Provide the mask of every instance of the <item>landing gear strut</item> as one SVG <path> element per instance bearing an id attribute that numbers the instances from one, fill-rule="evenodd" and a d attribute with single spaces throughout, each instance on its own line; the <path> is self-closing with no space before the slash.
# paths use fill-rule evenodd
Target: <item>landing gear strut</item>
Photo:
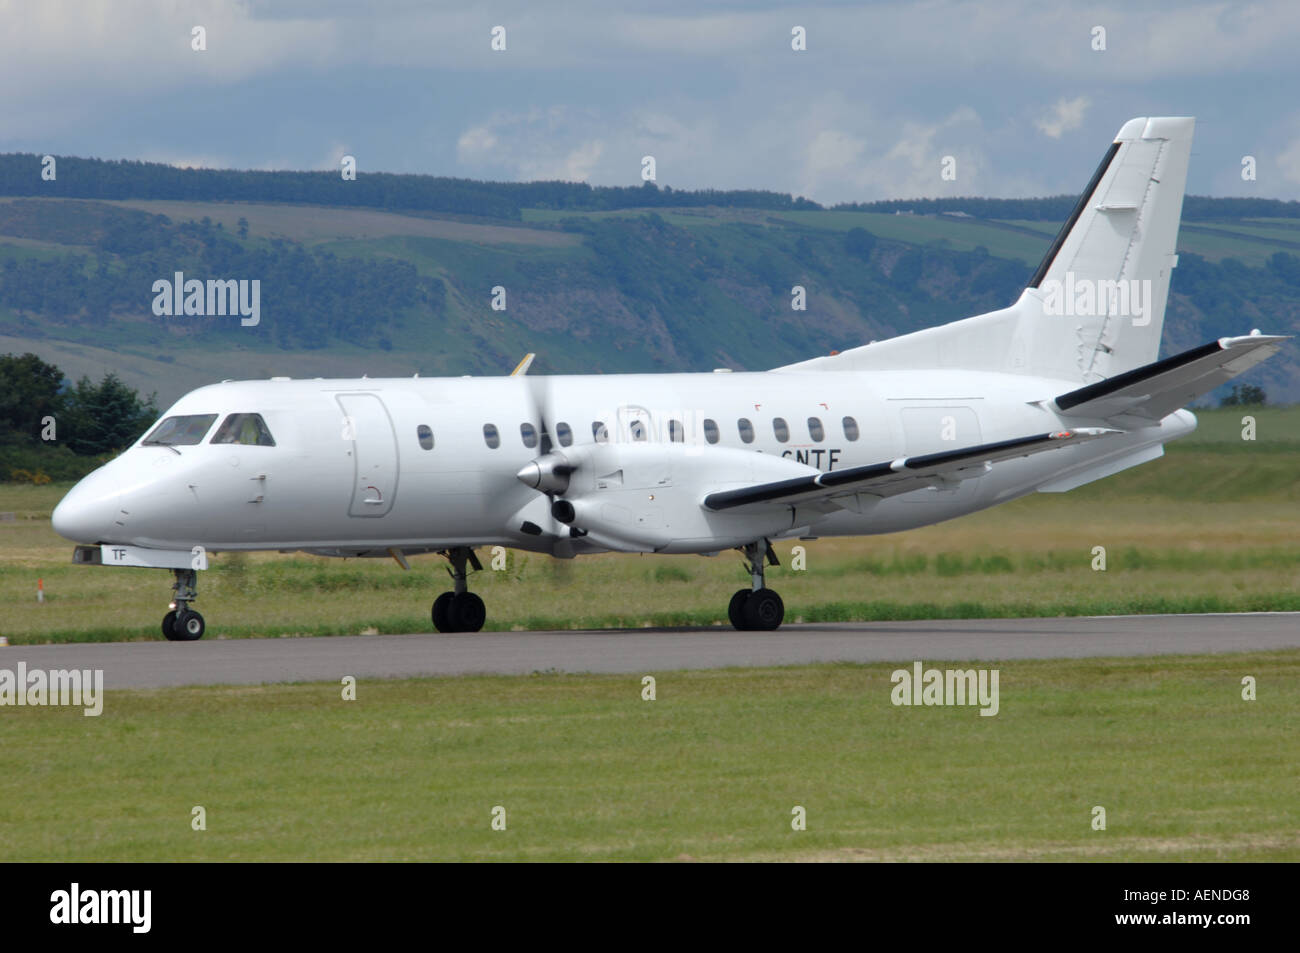
<path id="1" fill-rule="evenodd" d="M 454 591 L 441 593 L 434 602 L 432 608 L 432 621 L 438 632 L 476 632 L 482 629 L 486 616 L 486 609 L 481 598 L 467 589 L 467 564 L 479 572 L 483 568 L 472 549 L 465 547 L 455 547 L 441 553 L 452 563 L 448 571 L 453 581 Z"/>
<path id="2" fill-rule="evenodd" d="M 751 588 L 737 591 L 731 599 L 728 610 L 729 619 L 735 628 L 742 631 L 765 630 L 774 630 L 780 626 L 784 616 L 784 605 L 780 596 L 774 591 L 765 587 L 764 576 L 765 562 L 778 567 L 779 562 L 768 540 L 764 539 L 739 548 L 744 555 L 747 569 L 750 573 L 752 581 Z"/>
<path id="3" fill-rule="evenodd" d="M 173 587 L 174 597 L 169 611 L 164 617 L 161 628 L 166 639 L 172 641 L 191 641 L 200 639 L 205 633 L 205 623 L 203 617 L 196 611 L 189 608 L 189 604 L 197 598 L 197 572 L 192 569 L 173 569 L 175 580 Z"/>

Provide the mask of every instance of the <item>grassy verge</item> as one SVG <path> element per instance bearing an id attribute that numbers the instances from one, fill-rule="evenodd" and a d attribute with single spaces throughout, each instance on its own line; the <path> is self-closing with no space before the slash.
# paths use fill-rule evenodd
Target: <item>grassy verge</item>
<path id="1" fill-rule="evenodd" d="M 1068 496 L 1036 497 L 947 524 L 887 537 L 778 544 L 782 567 L 769 571 L 769 584 L 782 593 L 791 622 L 1010 616 L 1094 615 L 1163 612 L 1300 610 L 1300 544 L 1273 502 L 1204 504 L 1116 502 L 1095 509 Z M 416 558 L 407 573 L 388 560 L 334 560 L 301 556 L 218 554 L 200 580 L 200 608 L 209 622 L 209 638 L 428 631 L 428 604 L 448 583 L 438 557 Z M 471 583 L 489 607 L 489 629 L 585 628 L 723 624 L 729 595 L 749 582 L 737 558 L 602 556 L 567 562 L 511 551 L 504 569 L 476 574 Z M 47 521 L 33 519 L 0 525 L 5 547 L 0 565 L 0 630 L 12 643 L 154 639 L 169 594 L 170 576 L 160 571 L 73 566 L 68 545 L 54 538 Z M 1096 545 L 1107 550 L 1106 571 L 1093 570 Z M 793 546 L 803 546 L 806 569 L 796 569 Z M 46 602 L 36 602 L 37 579 L 43 580 Z"/>
<path id="2" fill-rule="evenodd" d="M 337 683 L 110 692 L 99 719 L 72 709 L 10 708 L 0 720 L 0 860 L 546 860 L 587 859 L 1300 860 L 1300 743 L 1292 729 L 1300 713 L 1300 651 L 1215 656 L 1001 663 L 999 715 L 982 718 L 974 707 L 894 707 L 888 665 L 839 665 L 658 674 L 656 701 L 642 701 L 640 677 L 547 675 L 362 682 L 355 701 L 342 701 Z M 1240 699 L 1242 676 L 1259 678 L 1258 702 Z M 790 829 L 795 805 L 807 810 L 807 831 Z M 1106 807 L 1107 830 L 1091 829 L 1093 807 Z M 190 829 L 195 805 L 206 810 L 207 831 Z M 495 806 L 506 808 L 507 830 L 489 827 Z"/>

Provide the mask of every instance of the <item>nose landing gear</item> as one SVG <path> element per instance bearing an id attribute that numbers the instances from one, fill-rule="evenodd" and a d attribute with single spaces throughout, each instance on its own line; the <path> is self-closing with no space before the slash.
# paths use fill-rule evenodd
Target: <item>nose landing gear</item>
<path id="1" fill-rule="evenodd" d="M 480 631 L 486 619 L 486 609 L 481 598 L 467 589 L 467 563 L 477 572 L 483 568 L 472 549 L 468 547 L 456 547 L 441 553 L 452 563 L 448 571 L 453 580 L 454 591 L 441 593 L 434 602 L 432 608 L 432 620 L 436 629 L 443 633 Z"/>
<path id="2" fill-rule="evenodd" d="M 780 596 L 774 591 L 765 587 L 765 561 L 776 567 L 780 565 L 770 541 L 764 540 L 745 545 L 741 550 L 745 557 L 747 570 L 751 573 L 752 588 L 739 590 L 733 595 L 728 608 L 728 616 L 734 628 L 741 631 L 768 631 L 777 629 L 782 623 L 784 615 L 784 605 Z"/>
<path id="3" fill-rule="evenodd" d="M 168 641 L 192 641 L 201 639 L 205 632 L 205 623 L 201 614 L 189 608 L 189 604 L 197 598 L 197 572 L 192 569 L 173 569 L 175 580 L 173 587 L 174 596 L 171 610 L 164 617 L 162 623 L 162 633 Z"/>

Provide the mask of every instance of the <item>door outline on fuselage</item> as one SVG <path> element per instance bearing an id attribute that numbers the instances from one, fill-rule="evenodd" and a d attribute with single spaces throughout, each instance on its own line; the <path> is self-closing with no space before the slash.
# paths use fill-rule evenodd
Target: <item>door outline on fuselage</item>
<path id="1" fill-rule="evenodd" d="M 351 436 L 351 453 L 354 465 L 353 486 L 348 512 L 349 517 L 381 517 L 390 512 L 395 501 L 400 473 L 400 458 L 395 427 L 388 409 L 379 394 L 372 392 L 357 392 L 334 395 L 343 416 L 341 436 L 345 441 Z"/>

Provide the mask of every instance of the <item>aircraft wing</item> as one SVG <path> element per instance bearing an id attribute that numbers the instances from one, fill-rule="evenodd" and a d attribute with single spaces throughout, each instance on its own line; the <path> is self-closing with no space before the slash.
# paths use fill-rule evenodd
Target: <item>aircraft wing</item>
<path id="1" fill-rule="evenodd" d="M 1017 438 L 953 450 L 901 458 L 891 461 L 843 469 L 711 493 L 704 500 L 704 507 L 716 511 L 754 504 L 790 504 L 827 500 L 861 493 L 881 497 L 892 496 L 929 486 L 950 484 L 982 474 L 992 463 L 1072 445 L 1121 431 L 1102 428 L 1080 428 Z"/>
<path id="2" fill-rule="evenodd" d="M 1053 402 L 1057 410 L 1067 415 L 1101 419 L 1127 415 L 1148 420 L 1158 420 L 1275 354 L 1286 336 L 1254 334 L 1246 336 L 1225 337 L 1190 350 L 1060 395 Z"/>

